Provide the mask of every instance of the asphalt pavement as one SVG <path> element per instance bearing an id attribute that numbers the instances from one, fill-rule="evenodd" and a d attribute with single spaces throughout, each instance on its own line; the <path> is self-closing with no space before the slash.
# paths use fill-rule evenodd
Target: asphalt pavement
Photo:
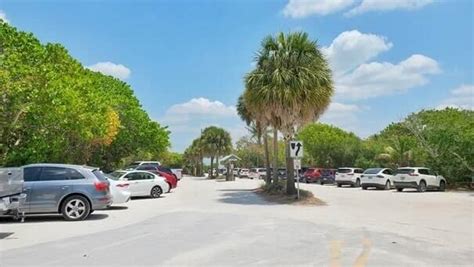
<path id="1" fill-rule="evenodd" d="M 473 193 L 441 192 L 422 193 L 373 190 L 363 191 L 357 188 L 341 188 L 312 184 L 302 185 L 328 204 L 324 206 L 283 205 L 267 202 L 251 191 L 262 182 L 239 178 L 234 182 L 222 182 L 186 176 L 180 183 L 177 189 L 159 199 L 135 199 L 123 207 L 117 207 L 111 210 L 94 212 L 89 220 L 81 222 L 66 222 L 57 216 L 39 216 L 27 218 L 25 223 L 18 223 L 8 219 L 0 219 L 0 266 L 28 265 L 33 266 L 86 266 L 91 265 L 114 266 L 134 266 L 141 265 L 164 266 L 233 266 L 237 265 L 284 266 L 472 266 L 474 261 Z"/>

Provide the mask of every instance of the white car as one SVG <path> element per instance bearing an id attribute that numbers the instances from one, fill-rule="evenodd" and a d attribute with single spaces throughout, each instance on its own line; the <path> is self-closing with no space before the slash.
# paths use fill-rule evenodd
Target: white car
<path id="1" fill-rule="evenodd" d="M 242 168 L 240 171 L 239 176 L 241 178 L 247 177 L 248 179 L 249 175 L 249 169 Z"/>
<path id="2" fill-rule="evenodd" d="M 362 189 L 365 190 L 370 187 L 374 187 L 378 189 L 381 189 L 390 190 L 392 186 L 393 182 L 393 172 L 391 169 L 387 168 L 371 168 L 366 170 L 365 170 L 360 179 Z"/>
<path id="3" fill-rule="evenodd" d="M 250 170 L 248 176 L 251 179 L 261 179 L 265 178 L 266 174 L 266 169 L 262 168 L 253 168 L 251 169 Z"/>
<path id="4" fill-rule="evenodd" d="M 443 176 L 439 175 L 427 168 L 421 167 L 406 167 L 397 169 L 396 175 L 394 177 L 394 185 L 396 189 L 400 192 L 405 188 L 414 188 L 418 190 L 418 192 L 424 192 L 429 189 L 437 189 L 443 192 L 446 188 L 446 181 Z"/>
<path id="5" fill-rule="evenodd" d="M 157 198 L 161 196 L 162 193 L 169 191 L 170 187 L 164 178 L 151 172 L 134 170 L 130 171 L 118 170 L 120 171 L 115 171 L 109 174 L 114 180 L 123 185 L 128 184 L 128 189 L 131 193 L 131 197 L 142 196 L 149 196 L 153 198 Z"/>
<path id="6" fill-rule="evenodd" d="M 240 168 L 234 168 L 233 171 L 234 176 L 238 176 L 240 171 Z"/>
<path id="7" fill-rule="evenodd" d="M 110 175 L 107 174 L 105 175 L 108 179 L 110 184 L 109 188 L 112 196 L 112 204 L 109 206 L 114 205 L 127 203 L 130 200 L 131 196 L 131 192 L 129 190 L 129 183 L 125 183 L 120 181 L 116 181 L 114 177 Z"/>
<path id="8" fill-rule="evenodd" d="M 349 185 L 353 187 L 358 187 L 360 186 L 361 176 L 364 170 L 360 168 L 346 167 L 342 168 L 339 168 L 336 173 L 335 180 L 337 186 L 340 187 L 343 185 Z"/>

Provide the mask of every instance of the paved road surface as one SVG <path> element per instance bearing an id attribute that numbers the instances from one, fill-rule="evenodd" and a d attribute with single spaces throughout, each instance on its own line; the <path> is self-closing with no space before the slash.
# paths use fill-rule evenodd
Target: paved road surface
<path id="1" fill-rule="evenodd" d="M 474 224 L 473 195 L 469 193 L 429 192 L 424 194 L 374 190 L 364 191 L 354 188 L 337 188 L 332 186 L 302 185 L 326 202 L 328 206 L 308 207 L 268 203 L 250 191 L 261 182 L 244 179 L 233 182 L 219 182 L 186 177 L 175 191 L 159 199 L 138 199 L 128 203 L 128 209 L 118 208 L 107 211 L 96 211 L 89 220 L 81 222 L 66 222 L 56 216 L 42 216 L 28 219 L 24 224 L 15 223 L 5 219 L 0 220 L 0 265 L 63 266 L 107 265 L 212 266 L 236 265 L 285 266 L 431 266 L 435 265 L 456 266 L 472 266 L 474 260 L 473 256 Z"/>

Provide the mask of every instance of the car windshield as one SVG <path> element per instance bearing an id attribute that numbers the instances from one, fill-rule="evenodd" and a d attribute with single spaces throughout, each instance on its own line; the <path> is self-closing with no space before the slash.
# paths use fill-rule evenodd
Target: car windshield
<path id="1" fill-rule="evenodd" d="M 338 173 L 351 173 L 352 171 L 352 169 L 346 168 L 339 168 L 338 171 Z"/>
<path id="2" fill-rule="evenodd" d="M 322 172 L 323 175 L 331 175 L 332 173 L 333 172 L 329 169 L 324 169 Z"/>
<path id="3" fill-rule="evenodd" d="M 109 178 L 115 180 L 117 180 L 127 172 L 119 171 L 115 171 L 106 175 L 108 179 Z"/>
<path id="4" fill-rule="evenodd" d="M 366 170 L 365 169 L 364 174 L 375 174 L 379 173 L 382 169 L 383 168 L 371 168 Z"/>
<path id="5" fill-rule="evenodd" d="M 397 169 L 396 174 L 410 174 L 415 172 L 415 170 L 413 169 L 407 168 L 403 168 L 401 169 Z"/>

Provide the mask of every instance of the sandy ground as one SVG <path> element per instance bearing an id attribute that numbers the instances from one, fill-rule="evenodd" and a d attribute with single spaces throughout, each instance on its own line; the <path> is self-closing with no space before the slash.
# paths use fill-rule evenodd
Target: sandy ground
<path id="1" fill-rule="evenodd" d="M 66 222 L 57 216 L 44 216 L 28 217 L 25 223 L 19 223 L 6 219 L 0 219 L 0 266 L 29 265 L 33 266 L 70 265 L 100 265 L 219 266 L 240 265 L 315 266 L 397 266 L 401 265 L 422 266 L 472 266 L 474 262 L 474 198 L 472 193 L 438 192 L 421 193 L 372 190 L 363 191 L 357 188 L 341 188 L 311 184 L 301 184 L 302 188 L 310 190 L 319 198 L 326 202 L 326 206 L 304 206 L 269 203 L 252 192 L 261 182 L 245 179 L 238 179 L 234 182 L 221 182 L 189 177 L 185 177 L 175 191 L 158 199 L 141 199 L 133 200 L 124 206 L 105 211 L 97 211 L 85 222 Z"/>

